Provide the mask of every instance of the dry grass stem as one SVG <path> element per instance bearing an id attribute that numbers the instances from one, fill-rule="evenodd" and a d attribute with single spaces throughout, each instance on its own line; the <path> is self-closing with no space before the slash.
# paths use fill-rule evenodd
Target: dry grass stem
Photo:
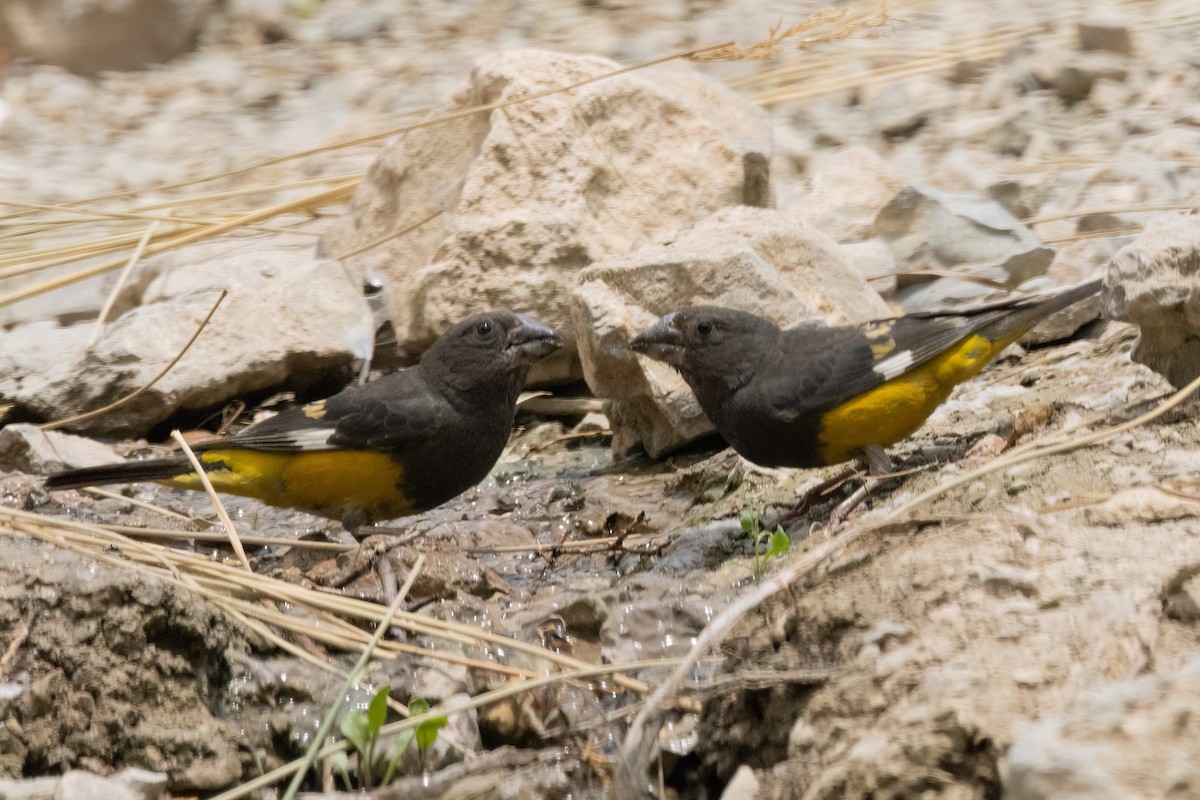
<path id="1" fill-rule="evenodd" d="M 245 213 L 225 222 L 184 233 L 146 248 L 144 255 L 154 255 L 195 242 L 219 236 L 255 222 L 317 206 L 344 201 L 352 192 L 356 182 L 348 182 L 317 193 Z M 0 307 L 110 271 L 125 264 L 125 258 L 116 258 L 36 285 L 15 290 L 0 296 Z M 57 265 L 47 263 L 42 266 Z"/>
<path id="2" fill-rule="evenodd" d="M 195 524 L 198 520 L 175 511 L 112 491 L 97 487 L 85 487 L 82 491 L 102 497 L 117 500 L 190 524 Z M 185 532 L 173 532 L 183 536 L 192 535 Z"/>
<path id="3" fill-rule="evenodd" d="M 125 285 L 130 275 L 160 224 L 160 221 L 154 221 L 147 229 L 145 233 L 139 241 L 109 294 L 97 317 L 92 334 L 86 347 L 91 350 L 99 339 L 105 323 L 118 295 Z"/>
<path id="4" fill-rule="evenodd" d="M 340 710 L 341 700 L 352 689 L 354 684 L 364 672 L 377 647 L 389 628 L 392 620 L 404 601 L 413 582 L 424 566 L 425 560 L 424 555 L 419 555 L 409 573 L 403 586 L 391 603 L 356 663 L 348 674 L 336 701 L 326 713 L 303 759 L 298 763 L 293 779 L 284 794 L 283 800 L 293 800 L 299 790 L 301 782 L 315 762 L 318 751 L 331 732 L 334 722 Z"/>
<path id="5" fill-rule="evenodd" d="M 799 23 L 781 30 L 781 22 L 772 27 L 767 38 L 745 47 L 739 47 L 734 44 L 711 48 L 688 56 L 689 60 L 703 62 L 758 61 L 776 57 L 784 47 L 807 51 L 819 45 L 841 41 L 852 37 L 877 38 L 886 34 L 891 22 L 886 0 L 873 10 L 862 12 L 851 8 L 821 9 L 811 14 Z"/>
<path id="6" fill-rule="evenodd" d="M 165 376 L 179 361 L 188 351 L 207 325 L 227 295 L 228 291 L 223 289 L 213 306 L 201 322 L 189 340 L 175 357 L 155 376 L 147 383 L 127 395 L 100 408 L 60 420 L 42 424 L 38 427 L 43 430 L 52 430 L 101 415 L 130 401 L 150 388 Z"/>
<path id="7" fill-rule="evenodd" d="M 403 236 L 433 220 L 442 214 L 442 210 L 436 210 L 414 223 L 346 252 L 339 254 L 333 257 L 340 261 L 347 260 L 377 247 L 387 242 Z"/>
<path id="8" fill-rule="evenodd" d="M 216 491 L 212 485 L 202 464 L 180 431 L 176 429 L 171 431 L 171 436 L 179 445 L 183 453 L 192 466 L 215 508 L 216 512 L 224 527 L 230 544 L 242 565 L 249 572 L 254 572 L 235 527 Z"/>

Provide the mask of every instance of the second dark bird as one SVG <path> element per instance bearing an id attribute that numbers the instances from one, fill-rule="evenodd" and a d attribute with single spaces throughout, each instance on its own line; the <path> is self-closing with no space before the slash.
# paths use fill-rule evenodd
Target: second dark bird
<path id="1" fill-rule="evenodd" d="M 957 312 L 921 313 L 842 327 L 801 327 L 785 330 L 753 314 L 720 307 L 691 307 L 668 315 L 631 342 L 633 350 L 674 366 L 690 386 L 709 420 L 736 451 L 753 463 L 768 467 L 818 467 L 861 458 L 875 477 L 891 470 L 884 448 L 914 433 L 958 384 L 976 375 L 993 357 L 1050 314 L 1097 293 L 1102 282 L 1095 280 L 1049 293 L 1012 298 Z"/>
<path id="2" fill-rule="evenodd" d="M 506 311 L 474 316 L 446 330 L 413 367 L 313 403 L 286 411 L 231 436 L 193 447 L 217 491 L 256 498 L 270 505 L 295 508 L 340 520 L 348 530 L 433 508 L 483 480 L 501 455 L 511 433 L 517 400 L 531 365 L 564 345 L 559 333 L 527 316 Z M 185 489 L 202 489 L 201 483 L 183 454 L 172 458 L 73 470 L 48 477 L 46 487 L 53 490 L 150 480 Z"/>

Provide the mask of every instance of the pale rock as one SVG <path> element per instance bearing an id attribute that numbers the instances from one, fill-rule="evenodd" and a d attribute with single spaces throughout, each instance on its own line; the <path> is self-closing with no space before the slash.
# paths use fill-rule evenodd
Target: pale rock
<path id="1" fill-rule="evenodd" d="M 1133 525 L 1154 524 L 1174 520 L 1200 516 L 1200 503 L 1168 494 L 1152 487 L 1143 486 L 1120 491 L 1099 504 L 1085 509 L 1085 518 L 1089 524 L 1113 527 L 1125 527 Z"/>
<path id="2" fill-rule="evenodd" d="M 717 212 L 669 245 L 645 248 L 629 257 L 595 264 L 584 271 L 574 297 L 573 314 L 585 376 L 594 394 L 606 400 L 605 411 L 614 429 L 614 452 L 624 453 L 640 442 L 651 455 L 657 457 L 713 430 L 688 387 L 670 366 L 634 354 L 628 343 L 665 313 L 690 305 L 721 305 L 757 313 L 784 327 L 819 317 L 835 325 L 889 316 L 889 308 L 846 259 L 838 245 L 824 235 L 773 210 L 740 207 Z"/>
<path id="3" fill-rule="evenodd" d="M 101 776 L 79 770 L 70 770 L 62 777 L 54 800 L 157 800 L 165 795 L 168 779 L 167 774 L 138 768 L 126 768 L 111 776 Z"/>
<path id="4" fill-rule="evenodd" d="M 986 192 L 989 197 L 999 203 L 1018 219 L 1027 219 L 1035 216 L 1046 198 L 1047 190 L 1043 183 L 1024 182 L 1013 179 L 1005 179 L 993 184 L 987 188 Z"/>
<path id="5" fill-rule="evenodd" d="M 1045 273 L 1055 255 L 1053 249 L 1042 245 L 1028 228 L 996 201 L 976 195 L 947 193 L 930 186 L 912 185 L 906 187 L 879 212 L 873 227 L 874 233 L 887 242 L 895 254 L 901 270 L 952 270 L 1013 285 Z M 969 281 L 942 278 L 923 282 L 901 290 L 897 297 L 906 312 L 918 311 L 977 297 L 989 289 Z"/>
<path id="6" fill-rule="evenodd" d="M 1107 51 L 1127 56 L 1132 55 L 1133 43 L 1128 21 L 1111 13 L 1091 13 L 1078 22 L 1078 33 L 1080 49 L 1084 51 Z"/>
<path id="7" fill-rule="evenodd" d="M 939 95 L 948 95 L 944 81 L 918 77 L 905 82 L 889 83 L 876 87 L 869 85 L 862 87 L 862 100 L 872 127 L 888 139 L 903 139 L 911 137 L 925 124 L 935 109 Z"/>
<path id="8" fill-rule="evenodd" d="M 744 763 L 739 767 L 722 792 L 720 800 L 755 800 L 760 797 L 760 783 L 754 769 Z"/>
<path id="9" fill-rule="evenodd" d="M 149 383 L 184 348 L 225 287 L 230 294 L 188 352 L 152 387 L 110 413 L 78 423 L 73 429 L 108 435 L 139 435 L 178 411 L 211 408 L 242 394 L 282 386 L 300 390 L 344 376 L 356 359 L 369 355 L 375 328 L 359 286 L 337 262 L 313 259 L 311 249 L 234 242 L 183 249 L 155 268 L 158 273 L 141 296 L 142 304 L 106 325 L 94 349 L 86 349 L 94 326 L 87 322 L 63 328 L 44 322 L 21 326 L 6 334 L 6 346 L 0 353 L 0 397 L 34 418 L 56 419 L 105 405 Z"/>
<path id="10" fill-rule="evenodd" d="M 800 219 L 840 242 L 858 242 L 868 238 L 877 214 L 905 185 L 899 172 L 872 149 L 860 145 L 822 152 L 813 158 L 809 168 L 809 191 L 784 211 L 788 216 Z"/>
<path id="11" fill-rule="evenodd" d="M 890 244 L 902 265 L 912 269 L 927 268 L 952 269 L 958 265 L 995 264 L 1005 270 L 1012 282 L 1016 283 L 1044 273 L 1053 259 L 1053 250 L 1040 244 L 1032 232 L 996 201 L 976 195 L 947 193 L 930 186 L 909 185 L 881 209 L 873 225 L 874 232 Z"/>
<path id="12" fill-rule="evenodd" d="M 0 779 L 0 797 L 4 800 L 58 800 L 60 785 L 63 779 L 57 775 L 53 777 L 47 777 L 23 779 Z"/>
<path id="13" fill-rule="evenodd" d="M 0 4 L 0 47 L 43 63 L 59 65 L 78 73 L 89 75 L 108 70 L 132 70 L 167 61 L 192 49 L 207 17 L 216 5 L 212 0 L 7 0 Z"/>
<path id="14" fill-rule="evenodd" d="M 1200 785 L 1200 717 L 1194 711 L 1200 701 L 1200 659 L 1194 658 L 1182 668 L 1164 676 L 1150 676 L 1111 684 L 1088 692 L 1074 710 L 1041 719 L 1021 732 L 1009 747 L 1002 762 L 1002 778 L 1006 800 L 1122 800 L 1136 798 L 1193 796 Z"/>
<path id="15" fill-rule="evenodd" d="M 881 239 L 869 239 L 863 241 L 843 244 L 840 249 L 857 274 L 865 280 L 869 281 L 869 285 L 882 295 L 886 295 L 894 291 L 897 285 L 896 273 L 898 268 L 893 251 Z"/>
<path id="16" fill-rule="evenodd" d="M 361 275 L 373 270 L 382 276 L 399 349 L 410 356 L 420 352 L 451 324 L 483 308 L 506 307 L 531 314 L 567 334 L 568 347 L 533 370 L 532 381 L 561 380 L 577 374 L 574 334 L 569 327 L 570 295 L 581 269 L 596 261 L 625 255 L 642 245 L 673 238 L 716 209 L 741 204 L 769 206 L 770 126 L 763 112 L 726 87 L 687 68 L 640 71 L 411 132 L 389 144 L 373 164 L 354 196 L 350 212 L 322 239 L 321 252 L 333 258 L 373 243 L 378 245 L 345 260 Z M 478 59 L 467 84 L 438 113 L 454 112 L 488 103 L 504 103 L 606 74 L 620 66 L 602 58 L 524 49 Z M 390 237 L 437 212 L 437 216 L 397 239 Z"/>
<path id="17" fill-rule="evenodd" d="M 104 274 L 69 284 L 52 291 L 30 296 L 10 305 L 0 306 L 0 327 L 12 327 L 40 320 L 51 320 L 63 325 L 67 325 L 96 317 L 111 291 L 115 278 L 114 274 Z M 27 274 L 0 279 L 0 293 L 16 292 L 83 269 L 103 259 L 97 258 L 84 260 Z M 121 314 L 130 307 L 126 304 L 118 303 L 113 314 Z"/>
<path id="18" fill-rule="evenodd" d="M 1118 251 L 1108 265 L 1105 280 L 1104 303 L 1108 318 L 1134 323 L 1140 327 L 1140 334 L 1132 358 L 1161 374 L 1177 387 L 1182 387 L 1200 375 L 1200 215 L 1194 210 L 1188 213 L 1169 213 L 1153 217 L 1135 241 Z"/>
<path id="19" fill-rule="evenodd" d="M 115 453 L 107 446 L 93 440 L 51 430 L 45 431 L 32 424 L 18 423 L 0 428 L 0 470 L 18 471 L 39 474 L 71 468 L 87 467 L 108 464 L 123 463 L 125 459 Z"/>
<path id="20" fill-rule="evenodd" d="M 1124 83 L 1128 77 L 1128 65 L 1123 57 L 1111 53 L 1101 52 L 1086 52 L 1075 56 L 1062 66 L 1055 78 L 1054 89 L 1061 100 L 1068 105 L 1088 99 L 1098 80 L 1104 79 L 1118 83 Z"/>
<path id="21" fill-rule="evenodd" d="M 336 16 L 329 22 L 328 35 L 333 41 L 358 42 L 386 32 L 392 22 L 393 12 L 385 6 L 368 6 L 353 8 Z"/>

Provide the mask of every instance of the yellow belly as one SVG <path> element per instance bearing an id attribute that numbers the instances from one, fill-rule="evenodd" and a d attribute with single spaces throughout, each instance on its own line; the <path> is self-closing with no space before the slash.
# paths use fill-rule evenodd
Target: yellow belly
<path id="1" fill-rule="evenodd" d="M 295 453 L 281 453 L 236 449 L 205 451 L 198 456 L 205 463 L 221 462 L 227 467 L 206 473 L 217 491 L 254 498 L 273 506 L 295 508 L 334 518 L 341 518 L 347 509 L 361 509 L 378 519 L 390 519 L 412 512 L 413 505 L 400 488 L 403 468 L 386 454 L 370 451 L 344 450 Z M 175 487 L 194 490 L 203 489 L 199 478 L 194 473 L 162 482 Z"/>
<path id="2" fill-rule="evenodd" d="M 856 452 L 869 445 L 887 446 L 907 437 L 917 430 L 939 405 L 947 399 L 955 386 L 977 374 L 1010 341 L 992 342 L 980 335 L 973 335 L 912 371 L 887 382 L 833 409 L 824 415 L 818 440 L 822 459 L 830 465 L 852 459 Z"/>

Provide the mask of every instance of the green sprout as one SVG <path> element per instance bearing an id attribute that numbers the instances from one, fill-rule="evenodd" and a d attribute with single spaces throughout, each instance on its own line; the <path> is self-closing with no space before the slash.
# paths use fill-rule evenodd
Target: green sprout
<path id="1" fill-rule="evenodd" d="M 741 530 L 753 539 L 754 567 L 755 582 L 761 582 L 765 574 L 769 559 L 785 554 L 790 549 L 790 539 L 781 526 L 777 526 L 773 531 L 769 531 L 761 529 L 759 515 L 746 510 L 740 517 Z M 766 546 L 764 551 L 764 541 Z"/>
<path id="2" fill-rule="evenodd" d="M 366 710 L 355 708 L 346 713 L 341 721 L 340 730 L 358 755 L 359 785 L 366 789 L 391 783 L 401 758 L 415 740 L 422 767 L 428 750 L 436 741 L 440 731 L 448 722 L 446 715 L 432 717 L 414 728 L 405 729 L 397 735 L 386 755 L 380 751 L 380 731 L 386 721 L 390 687 L 384 686 L 373 696 Z M 332 755 L 329 762 L 338 770 L 348 790 L 356 784 L 351 778 L 349 756 L 345 750 Z M 428 701 L 414 696 L 409 703 L 410 715 L 416 716 L 428 713 L 430 709 Z"/>

